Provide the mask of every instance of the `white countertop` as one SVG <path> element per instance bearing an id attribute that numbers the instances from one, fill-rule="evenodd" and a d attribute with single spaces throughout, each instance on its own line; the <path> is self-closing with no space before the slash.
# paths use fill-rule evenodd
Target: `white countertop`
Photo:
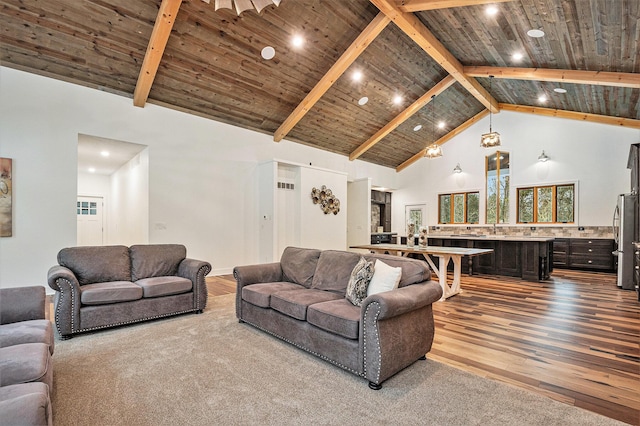
<path id="1" fill-rule="evenodd" d="M 441 234 L 429 233 L 427 238 L 452 239 L 475 240 L 498 241 L 515 241 L 538 242 L 545 242 L 552 241 L 556 238 L 552 237 L 542 237 L 520 236 L 496 235 L 481 235 L 461 234 L 457 235 L 451 234 Z"/>

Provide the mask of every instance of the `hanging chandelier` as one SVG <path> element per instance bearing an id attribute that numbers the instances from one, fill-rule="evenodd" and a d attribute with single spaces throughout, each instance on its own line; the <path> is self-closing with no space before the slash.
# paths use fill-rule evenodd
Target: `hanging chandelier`
<path id="1" fill-rule="evenodd" d="M 490 119 L 490 126 L 489 133 L 481 134 L 481 147 L 489 148 L 496 147 L 501 145 L 500 136 L 499 132 L 492 132 L 492 106 L 489 107 Z M 490 74 L 490 82 L 489 93 L 491 96 L 491 87 L 492 87 L 491 83 L 494 76 Z"/>
<path id="2" fill-rule="evenodd" d="M 431 99 L 431 105 L 432 127 L 432 134 L 434 138 L 434 143 L 427 147 L 425 153 L 425 157 L 432 159 L 434 158 L 441 157 L 443 154 L 441 146 L 435 142 L 436 137 L 435 128 L 435 116 L 434 112 L 435 104 L 435 95 L 433 95 Z"/>
<path id="3" fill-rule="evenodd" d="M 279 6 L 281 0 L 215 0 L 215 10 L 223 8 L 235 10 L 238 15 L 247 10 L 251 9 L 255 9 L 259 14 L 263 8 L 272 4 Z M 211 0 L 201 0 L 209 4 Z"/>
<path id="4" fill-rule="evenodd" d="M 436 143 L 434 143 L 426 148 L 425 157 L 430 158 L 434 158 L 441 157 L 443 154 L 441 146 Z"/>

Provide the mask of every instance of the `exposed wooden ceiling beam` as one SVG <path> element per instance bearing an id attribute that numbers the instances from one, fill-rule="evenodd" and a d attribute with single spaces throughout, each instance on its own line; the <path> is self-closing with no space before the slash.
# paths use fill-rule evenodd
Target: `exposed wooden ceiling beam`
<path id="1" fill-rule="evenodd" d="M 365 152 L 381 140 L 400 125 L 430 102 L 432 98 L 440 94 L 453 84 L 455 83 L 455 79 L 450 75 L 442 80 L 411 105 L 403 111 L 386 125 L 377 132 L 368 140 L 361 145 L 349 155 L 349 159 L 353 161 L 359 157 Z"/>
<path id="2" fill-rule="evenodd" d="M 596 114 L 554 109 L 548 108 L 500 103 L 500 108 L 506 111 L 512 111 L 539 115 L 562 118 L 611 125 L 640 129 L 640 120 L 600 115 Z"/>
<path id="3" fill-rule="evenodd" d="M 148 97 L 167 43 L 178 12 L 183 0 L 162 0 L 141 68 L 134 92 L 134 105 L 143 108 Z"/>
<path id="4" fill-rule="evenodd" d="M 465 130 L 469 127 L 477 122 L 490 113 L 487 108 L 471 118 L 442 137 L 435 142 L 435 144 L 441 145 L 445 143 Z M 414 163 L 424 157 L 426 152 L 426 147 L 398 166 L 396 168 L 396 172 L 399 172 L 406 168 L 410 165 Z"/>
<path id="5" fill-rule="evenodd" d="M 404 32 L 441 66 L 459 82 L 466 90 L 486 107 L 495 113 L 499 112 L 498 103 L 473 77 L 469 77 L 464 73 L 463 66 L 444 46 L 422 23 L 413 13 L 407 13 L 403 12 L 398 8 L 393 0 L 370 0 L 378 9 L 386 15 Z"/>
<path id="6" fill-rule="evenodd" d="M 464 67 L 465 74 L 472 77 L 488 77 L 492 74 L 495 78 L 504 79 L 528 80 L 556 82 L 597 85 L 636 88 L 640 88 L 640 74 L 636 73 L 609 72 L 553 69 L 531 68 L 500 67 L 479 66 Z"/>
<path id="7" fill-rule="evenodd" d="M 278 142 L 282 140 L 337 80 L 346 70 L 384 29 L 389 24 L 390 20 L 385 14 L 379 13 L 355 40 L 336 62 L 281 125 L 274 134 L 274 141 Z"/>
<path id="8" fill-rule="evenodd" d="M 413 12 L 449 8 L 486 4 L 493 3 L 516 1 L 514 0 L 396 0 L 397 7 L 404 12 Z"/>

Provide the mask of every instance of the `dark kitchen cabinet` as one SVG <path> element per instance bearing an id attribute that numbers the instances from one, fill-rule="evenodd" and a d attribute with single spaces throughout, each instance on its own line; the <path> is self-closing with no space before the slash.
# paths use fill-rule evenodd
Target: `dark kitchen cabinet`
<path id="1" fill-rule="evenodd" d="M 573 269 L 612 272 L 616 269 L 615 258 L 612 253 L 615 249 L 615 242 L 611 239 L 599 239 L 572 238 L 568 239 L 557 239 L 554 241 L 553 258 L 553 266 L 559 268 L 569 268 Z"/>

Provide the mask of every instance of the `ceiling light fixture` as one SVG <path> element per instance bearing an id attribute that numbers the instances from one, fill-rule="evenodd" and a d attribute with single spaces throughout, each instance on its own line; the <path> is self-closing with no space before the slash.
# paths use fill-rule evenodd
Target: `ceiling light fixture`
<path id="1" fill-rule="evenodd" d="M 522 53 L 518 52 L 512 55 L 512 60 L 516 62 L 518 62 L 522 60 L 524 56 Z"/>
<path id="2" fill-rule="evenodd" d="M 442 121 L 441 120 L 438 124 L 438 128 L 440 129 L 444 129 L 446 125 L 446 123 Z"/>
<path id="3" fill-rule="evenodd" d="M 458 174 L 462 172 L 462 170 L 460 164 L 458 163 L 453 170 L 453 174 L 454 173 Z"/>
<path id="4" fill-rule="evenodd" d="M 281 0 L 215 0 L 215 10 L 223 8 L 235 10 L 238 15 L 245 11 L 251 9 L 255 9 L 259 14 L 263 8 L 272 4 L 279 7 Z M 201 0 L 208 4 L 210 4 L 210 0 Z"/>
<path id="5" fill-rule="evenodd" d="M 271 60 L 275 55 L 275 49 L 271 46 L 267 46 L 262 49 L 261 54 L 262 58 L 266 60 Z"/>
<path id="6" fill-rule="evenodd" d="M 543 31 L 539 29 L 533 29 L 526 32 L 529 37 L 535 38 L 539 38 L 544 37 L 545 34 L 544 31 Z"/>
<path id="7" fill-rule="evenodd" d="M 357 82 L 361 80 L 363 76 L 362 72 L 358 70 L 357 70 L 353 72 L 352 77 L 353 81 L 355 81 Z"/>
<path id="8" fill-rule="evenodd" d="M 111 154 L 108 151 L 104 150 L 100 152 L 101 156 L 106 157 L 107 157 Z"/>
<path id="9" fill-rule="evenodd" d="M 493 6 L 489 6 L 485 9 L 485 13 L 489 16 L 494 16 L 498 13 L 498 9 L 497 7 L 492 5 Z"/>
<path id="10" fill-rule="evenodd" d="M 489 133 L 481 134 L 481 147 L 488 148 L 499 146 L 501 145 L 500 136 L 498 132 L 492 132 L 492 109 L 491 105 L 489 109 L 490 117 L 490 126 Z M 490 75 L 489 95 L 491 95 L 492 81 L 494 77 L 493 75 Z"/>
<path id="11" fill-rule="evenodd" d="M 95 173 L 96 171 L 97 170 L 93 167 L 89 167 L 91 168 L 88 168 L 88 172 L 91 173 Z"/>
<path id="12" fill-rule="evenodd" d="M 541 162 L 545 162 L 549 160 L 550 158 L 545 154 L 544 150 L 543 150 L 541 155 L 538 157 L 538 161 Z"/>
<path id="13" fill-rule="evenodd" d="M 563 88 L 557 87 L 559 88 L 554 88 L 554 92 L 558 93 L 563 94 L 567 93 L 567 90 Z"/>
<path id="14" fill-rule="evenodd" d="M 541 103 L 546 103 L 548 99 L 546 95 L 544 94 L 543 94 L 538 97 L 538 101 Z"/>
<path id="15" fill-rule="evenodd" d="M 435 120 L 434 112 L 435 104 L 435 95 L 433 95 L 431 99 L 431 104 L 432 126 L 432 133 L 434 140 L 434 142 L 426 148 L 425 157 L 432 159 L 434 158 L 441 157 L 443 154 L 441 146 L 436 143 Z"/>
<path id="16" fill-rule="evenodd" d="M 422 125 L 420 124 L 416 125 L 413 129 L 413 131 L 417 132 L 418 131 L 422 129 Z"/>
<path id="17" fill-rule="evenodd" d="M 402 103 L 403 99 L 400 95 L 396 95 L 395 97 L 394 95 L 393 102 L 394 104 L 398 105 Z"/>
<path id="18" fill-rule="evenodd" d="M 295 35 L 292 39 L 292 45 L 297 48 L 301 47 L 304 43 L 304 38 L 298 35 Z"/>
<path id="19" fill-rule="evenodd" d="M 364 106 L 370 100 L 366 96 L 359 99 L 358 103 L 360 106 Z"/>

